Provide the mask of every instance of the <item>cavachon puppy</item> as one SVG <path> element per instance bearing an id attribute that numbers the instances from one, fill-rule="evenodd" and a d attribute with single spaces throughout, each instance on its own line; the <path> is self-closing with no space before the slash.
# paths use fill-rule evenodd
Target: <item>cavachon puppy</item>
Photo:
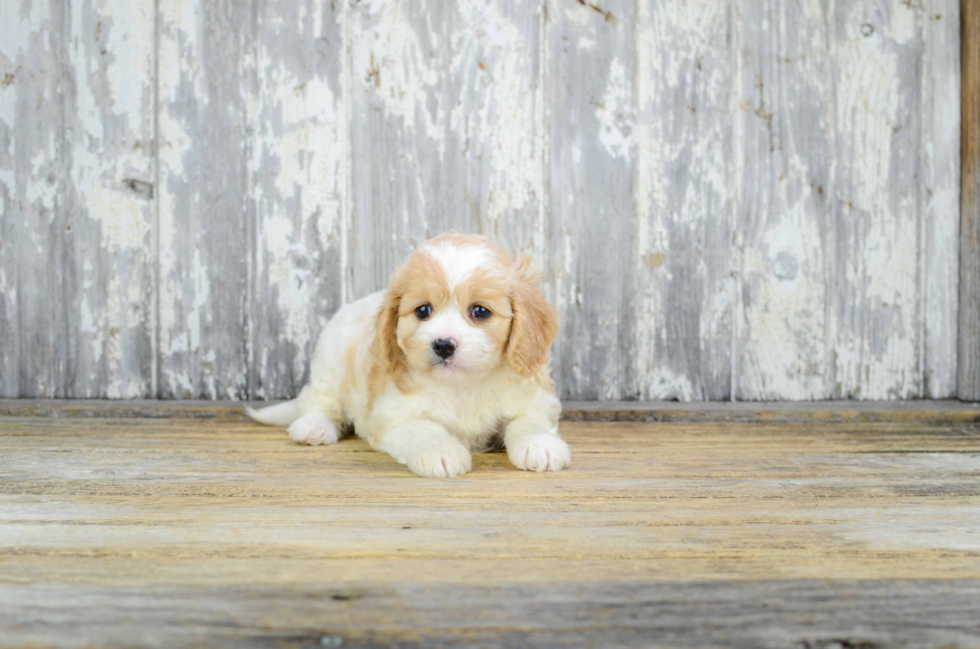
<path id="1" fill-rule="evenodd" d="M 471 452 L 485 450 L 502 440 L 511 462 L 520 470 L 557 471 L 570 466 L 570 449 L 557 433 L 560 407 L 549 372 L 549 348 L 558 331 L 554 312 L 544 299 L 525 261 L 515 263 L 483 236 L 444 234 L 419 246 L 393 276 L 386 291 L 375 293 L 339 309 L 319 338 L 311 368 L 311 379 L 295 400 L 258 410 L 246 409 L 251 418 L 270 425 L 288 425 L 292 440 L 312 445 L 337 443 L 339 431 L 353 430 L 376 450 L 386 453 L 421 477 L 453 477 L 471 470 Z"/>

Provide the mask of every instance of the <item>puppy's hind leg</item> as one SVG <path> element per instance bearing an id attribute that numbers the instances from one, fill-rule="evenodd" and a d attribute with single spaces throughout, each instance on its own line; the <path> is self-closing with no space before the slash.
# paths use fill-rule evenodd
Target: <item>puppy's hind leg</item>
<path id="1" fill-rule="evenodd" d="M 311 385 L 305 387 L 301 393 L 300 398 L 302 405 L 303 414 L 290 424 L 288 431 L 291 439 L 297 443 L 310 445 L 333 444 L 337 442 L 340 436 L 338 427 L 344 423 L 343 410 L 339 402 L 331 395 L 326 394 Z"/>
<path id="2" fill-rule="evenodd" d="M 332 419 L 320 411 L 308 412 L 297 419 L 289 426 L 288 431 L 290 438 L 297 443 L 310 445 L 333 444 L 337 442 L 339 437 L 337 427 Z"/>
<path id="3" fill-rule="evenodd" d="M 298 443 L 311 445 L 332 444 L 338 441 L 338 423 L 343 422 L 342 408 L 336 399 L 319 392 L 307 385 L 296 399 L 259 410 L 248 407 L 244 410 L 254 420 L 270 425 L 289 425 L 288 431 L 292 440 Z"/>

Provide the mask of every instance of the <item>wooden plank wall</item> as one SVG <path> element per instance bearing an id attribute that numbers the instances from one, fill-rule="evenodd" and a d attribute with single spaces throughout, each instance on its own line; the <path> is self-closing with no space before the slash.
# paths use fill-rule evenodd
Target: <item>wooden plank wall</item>
<path id="1" fill-rule="evenodd" d="M 956 396 L 960 157 L 960 4 L 958 0 L 731 0 L 575 0 L 355 1 L 171 0 L 0 0 L 0 396 L 249 399 L 288 397 L 301 387 L 317 331 L 340 305 L 383 286 L 396 263 L 417 243 L 448 228 L 488 234 L 514 253 L 534 255 L 564 325 L 553 355 L 562 397 L 584 399 L 770 400 L 940 398 Z"/>
<path id="2" fill-rule="evenodd" d="M 962 61 L 962 167 L 960 275 L 959 352 L 958 397 L 964 400 L 980 401 L 980 4 L 967 0 L 962 1 L 962 32 L 963 38 Z"/>

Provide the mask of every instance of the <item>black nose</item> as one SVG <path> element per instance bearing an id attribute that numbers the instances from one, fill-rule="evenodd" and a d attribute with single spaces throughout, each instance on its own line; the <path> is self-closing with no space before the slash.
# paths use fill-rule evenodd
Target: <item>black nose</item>
<path id="1" fill-rule="evenodd" d="M 451 339 L 441 338 L 433 342 L 433 349 L 437 355 L 443 359 L 447 359 L 454 354 L 456 347 L 455 343 Z"/>

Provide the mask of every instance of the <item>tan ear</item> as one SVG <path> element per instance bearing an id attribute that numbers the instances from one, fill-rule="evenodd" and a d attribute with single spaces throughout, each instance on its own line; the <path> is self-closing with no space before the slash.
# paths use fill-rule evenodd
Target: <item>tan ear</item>
<path id="1" fill-rule="evenodd" d="M 521 260 L 516 267 L 517 277 L 511 297 L 513 316 L 506 353 L 509 364 L 516 373 L 523 375 L 530 375 L 546 361 L 549 349 L 558 332 L 557 320 L 552 308 L 545 300 L 537 285 L 539 276 L 527 273 L 528 260 Z"/>
<path id="2" fill-rule="evenodd" d="M 376 328 L 376 340 L 386 373 L 390 375 L 399 371 L 404 365 L 404 354 L 397 342 L 397 327 L 399 316 L 401 293 L 394 281 L 386 292 L 384 304 L 377 317 Z"/>

